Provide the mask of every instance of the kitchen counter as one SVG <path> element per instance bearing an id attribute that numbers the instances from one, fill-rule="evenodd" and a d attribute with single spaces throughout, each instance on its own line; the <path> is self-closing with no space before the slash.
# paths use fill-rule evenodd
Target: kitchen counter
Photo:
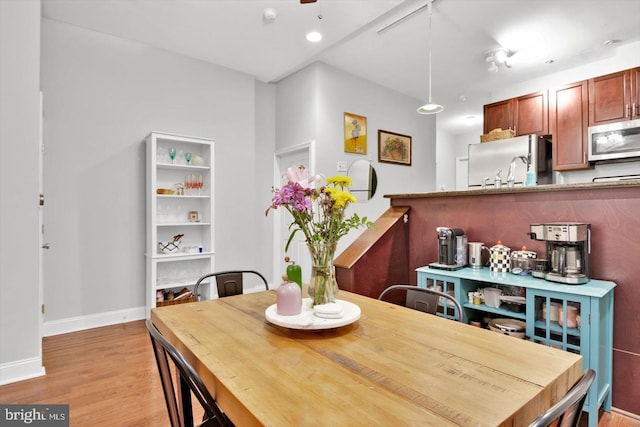
<path id="1" fill-rule="evenodd" d="M 475 189 L 452 191 L 441 191 L 425 193 L 396 194 L 384 195 L 385 198 L 398 199 L 405 199 L 424 198 L 472 196 L 485 195 L 504 194 L 540 193 L 549 192 L 579 190 L 592 190 L 606 188 L 627 188 L 636 187 L 640 188 L 640 179 L 635 180 L 615 181 L 592 183 L 560 184 L 539 185 L 530 187 L 517 187 L 509 188 L 505 185 L 499 189 L 491 187 L 484 189 Z"/>

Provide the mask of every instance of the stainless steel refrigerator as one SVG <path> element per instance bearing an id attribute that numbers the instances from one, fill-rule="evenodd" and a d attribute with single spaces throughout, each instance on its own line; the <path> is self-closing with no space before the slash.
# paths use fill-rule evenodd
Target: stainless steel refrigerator
<path id="1" fill-rule="evenodd" d="M 531 164 L 537 175 L 537 184 L 552 184 L 551 143 L 549 137 L 540 137 L 536 135 L 527 135 L 519 137 L 468 145 L 468 189 L 478 189 L 483 187 L 484 181 L 486 188 L 494 188 L 498 173 L 503 187 L 507 187 L 508 171 L 513 168 L 514 187 L 521 187 L 525 183 L 528 164 Z"/>

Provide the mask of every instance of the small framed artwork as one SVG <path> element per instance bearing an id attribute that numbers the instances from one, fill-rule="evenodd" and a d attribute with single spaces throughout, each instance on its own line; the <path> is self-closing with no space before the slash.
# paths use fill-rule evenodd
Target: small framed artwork
<path id="1" fill-rule="evenodd" d="M 402 165 L 411 166 L 412 148 L 412 137 L 383 130 L 378 130 L 378 144 L 379 142 L 378 158 L 379 162 L 393 163 Z"/>
<path id="2" fill-rule="evenodd" d="M 367 121 L 366 117 L 344 112 L 344 151 L 348 153 L 363 154 L 367 154 Z"/>

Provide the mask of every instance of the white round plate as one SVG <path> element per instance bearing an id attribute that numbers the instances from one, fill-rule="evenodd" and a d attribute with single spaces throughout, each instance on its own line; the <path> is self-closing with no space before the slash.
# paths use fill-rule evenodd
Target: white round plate
<path id="1" fill-rule="evenodd" d="M 310 330 L 319 330 L 335 328 L 351 324 L 360 318 L 361 312 L 359 306 L 350 302 L 341 300 L 335 301 L 343 306 L 343 316 L 339 318 L 322 318 L 314 314 L 311 298 L 304 298 L 302 302 L 302 310 L 300 314 L 291 316 L 285 316 L 277 314 L 277 305 L 273 304 L 265 310 L 265 316 L 268 321 L 276 325 L 293 329 Z"/>

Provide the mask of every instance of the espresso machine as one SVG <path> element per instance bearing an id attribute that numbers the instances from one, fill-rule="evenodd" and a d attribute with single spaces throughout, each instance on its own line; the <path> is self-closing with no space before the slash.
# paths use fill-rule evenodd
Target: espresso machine
<path id="1" fill-rule="evenodd" d="M 589 260 L 591 237 L 591 229 L 590 224 L 573 222 L 558 223 L 530 224 L 530 237 L 535 240 L 546 241 L 547 258 L 549 262 L 548 270 L 544 276 L 545 280 L 574 285 L 582 284 L 589 281 Z"/>
<path id="2" fill-rule="evenodd" d="M 458 228 L 437 227 L 438 243 L 438 262 L 430 263 L 429 267 L 446 270 L 457 270 L 463 268 L 467 265 L 467 238 L 462 229 Z"/>

